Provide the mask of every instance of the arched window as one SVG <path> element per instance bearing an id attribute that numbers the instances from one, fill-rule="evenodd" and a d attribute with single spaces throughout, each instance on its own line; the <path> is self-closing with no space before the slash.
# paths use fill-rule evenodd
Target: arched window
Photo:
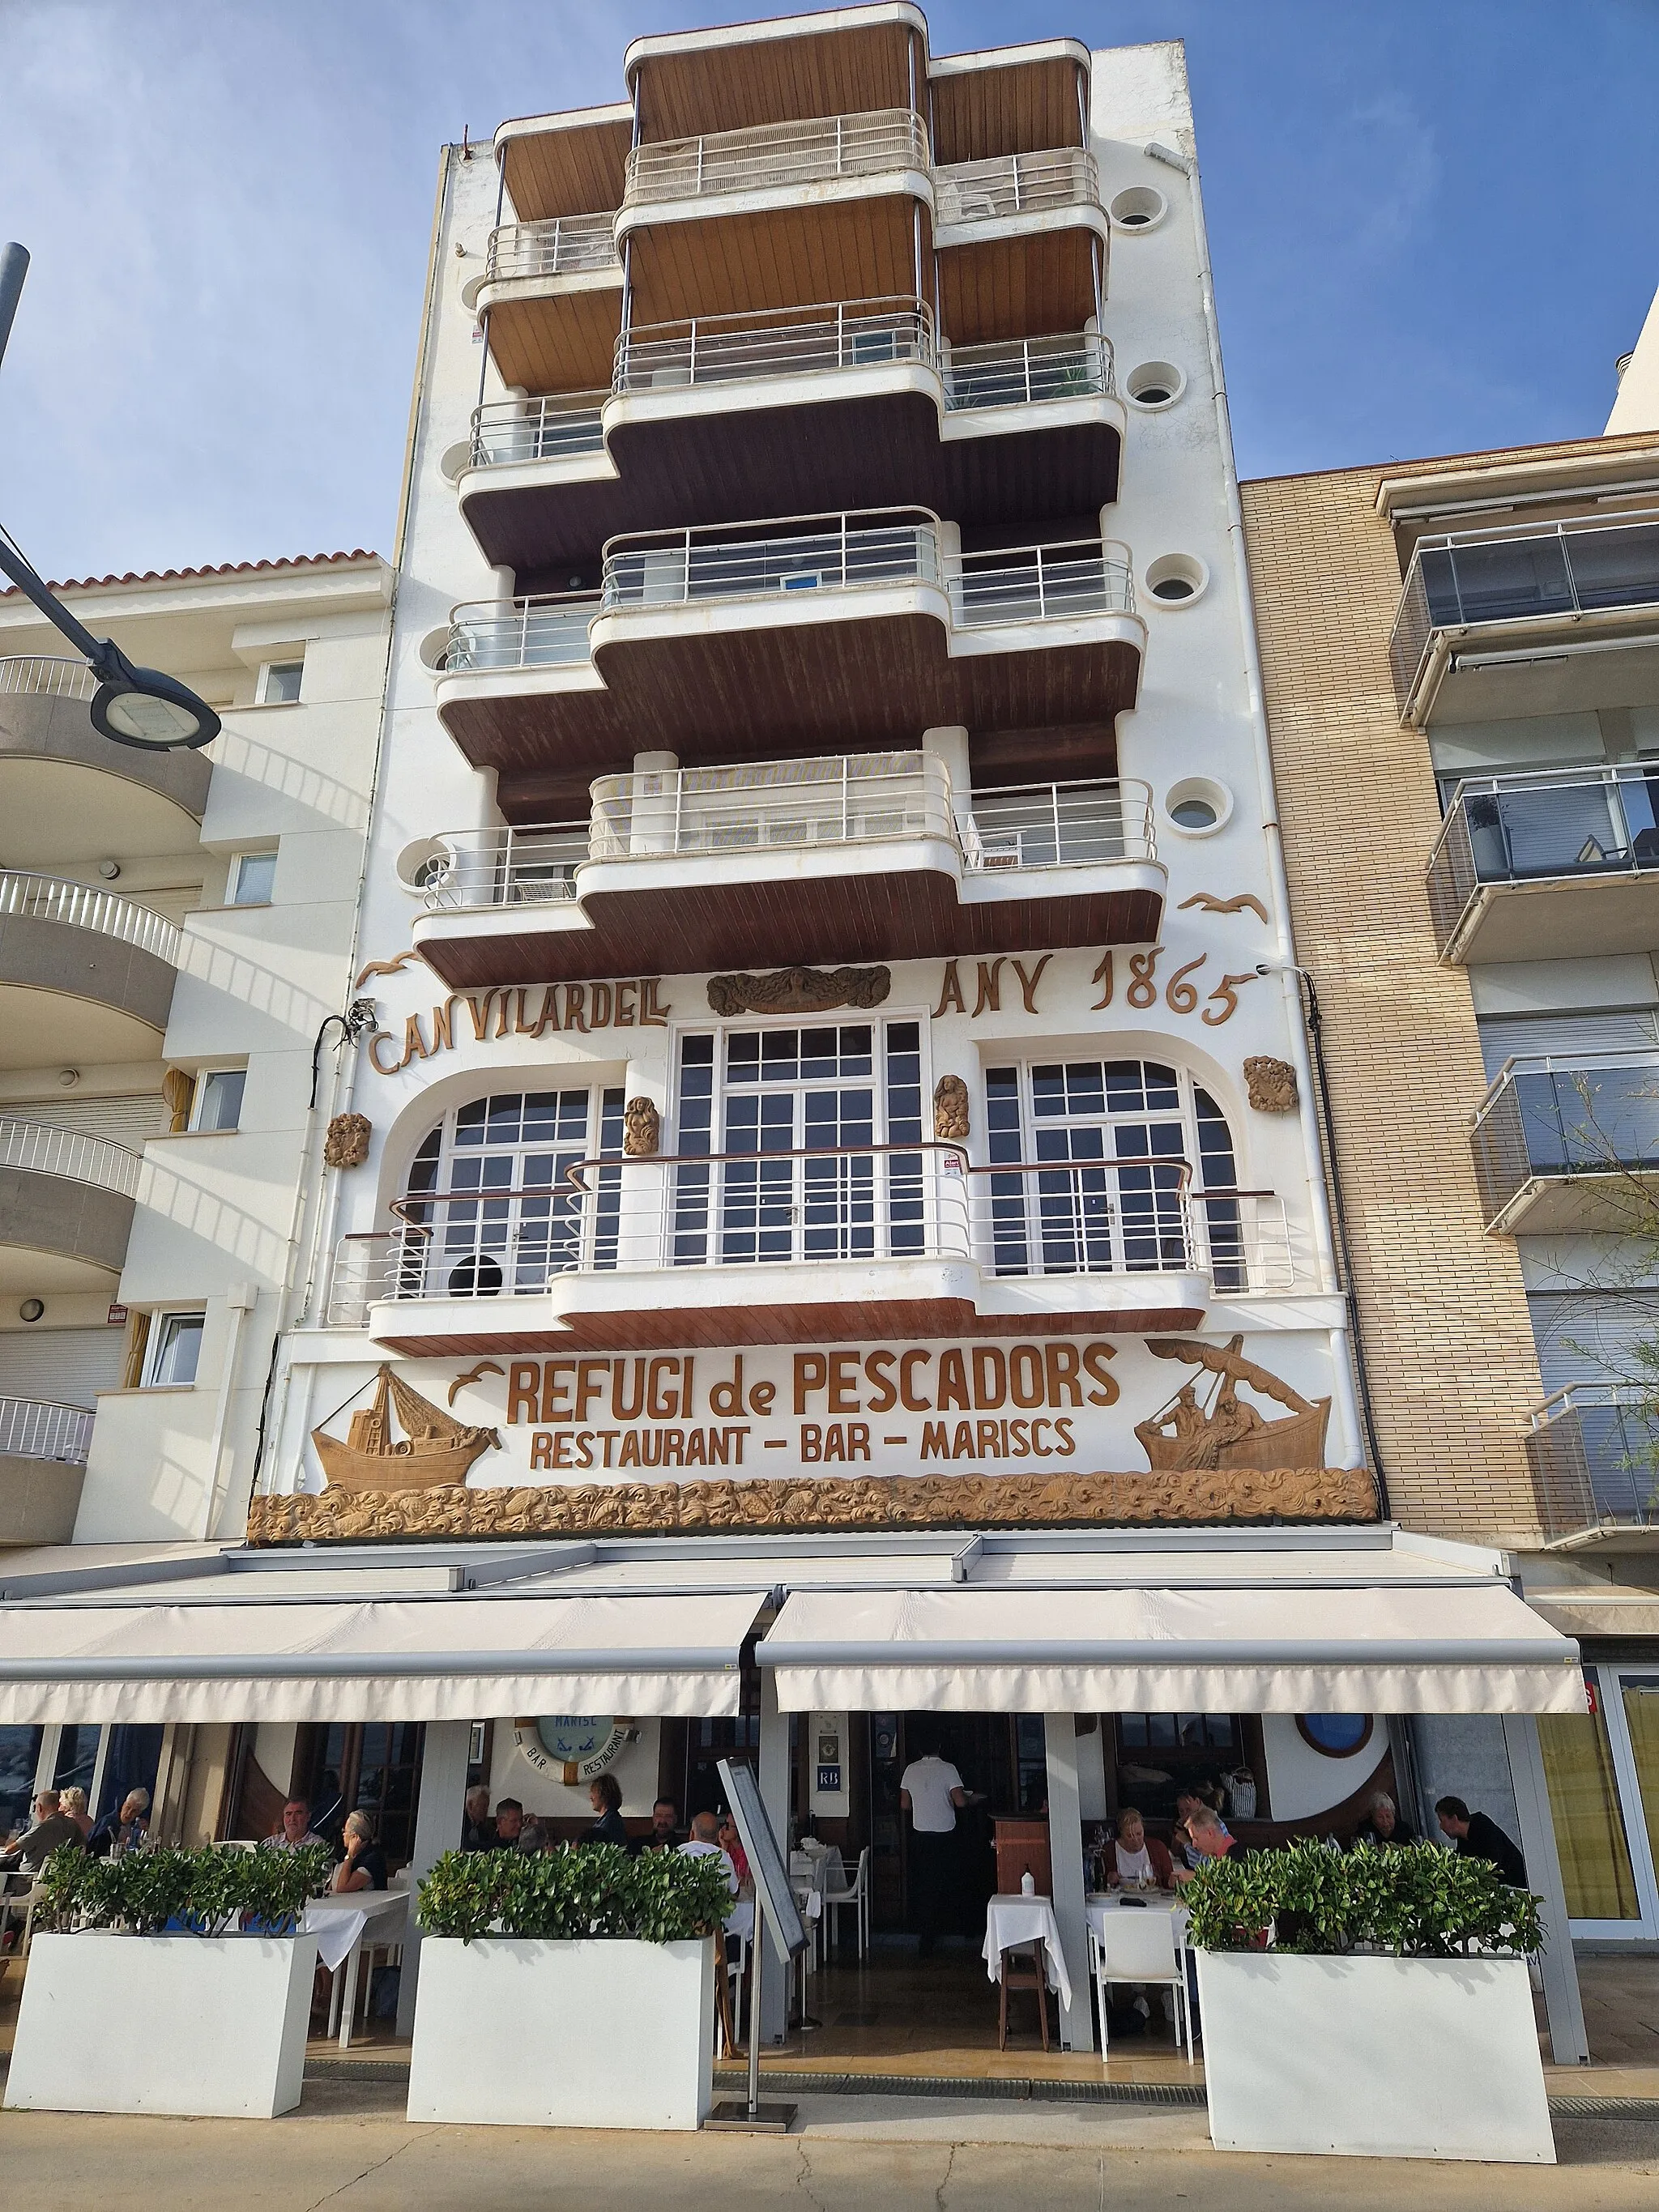
<path id="1" fill-rule="evenodd" d="M 1164 1063 L 1124 1060 L 1019 1064 L 987 1070 L 987 1121 L 989 1164 L 1021 1166 L 1021 1175 L 990 1176 L 995 1271 L 1012 1274 L 1180 1269 L 1195 1258 L 1182 1199 L 1194 1194 L 1200 1201 L 1216 1288 L 1244 1287 L 1238 1200 L 1212 1194 L 1237 1188 L 1234 1148 L 1226 1117 L 1212 1097 L 1185 1071 Z"/>
<path id="2" fill-rule="evenodd" d="M 404 1213 L 414 1231 L 404 1244 L 404 1294 L 470 1297 L 536 1293 L 552 1275 L 579 1267 L 615 1265 L 619 1170 L 591 1169 L 577 1182 L 569 1173 L 585 1161 L 622 1157 L 623 1091 L 585 1088 L 501 1093 L 468 1102 L 450 1112 L 424 1139 L 410 1166 Z"/>

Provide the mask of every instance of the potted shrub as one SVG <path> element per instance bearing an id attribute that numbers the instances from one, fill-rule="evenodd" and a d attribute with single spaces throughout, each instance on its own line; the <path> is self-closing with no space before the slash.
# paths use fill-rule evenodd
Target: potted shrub
<path id="1" fill-rule="evenodd" d="M 270 2118 L 299 2103 L 318 1942 L 297 1931 L 307 1899 L 326 1884 L 333 1859 L 325 1846 L 300 1851 L 142 1850 L 104 1861 L 64 1846 L 45 1864 L 45 1914 L 54 1932 L 36 1932 L 30 1948 L 5 2099 L 9 2107 Z"/>
<path id="2" fill-rule="evenodd" d="M 1506 1886 L 1492 1866 L 1425 1844 L 1392 1850 L 1364 1845 L 1342 1854 L 1317 1841 L 1302 1841 L 1283 1850 L 1206 1863 L 1188 1888 L 1212 2141 L 1219 2148 L 1552 2163 L 1555 2158 L 1527 1961 L 1542 1944 L 1538 1899 Z"/>
<path id="3" fill-rule="evenodd" d="M 450 1852 L 439 1860 L 419 1889 L 420 1953 L 408 2111 L 410 2120 L 621 2128 L 696 2129 L 711 2104 L 714 1934 L 731 1903 L 724 1859 L 658 1851 L 635 1858 L 616 1845 L 588 1845 L 534 1855 Z"/>

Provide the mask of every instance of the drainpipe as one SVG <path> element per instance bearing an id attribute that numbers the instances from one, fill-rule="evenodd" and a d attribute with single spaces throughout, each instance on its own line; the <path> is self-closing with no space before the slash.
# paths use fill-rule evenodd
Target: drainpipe
<path id="1" fill-rule="evenodd" d="M 1273 775 L 1261 672 L 1208 247 L 1196 161 L 1155 142 L 1146 147 L 1147 156 L 1183 174 L 1188 184 L 1226 497 L 1230 553 L 1237 602 L 1255 765 L 1264 817 L 1263 832 L 1273 897 L 1276 958 L 1268 965 L 1279 970 L 1291 1060 L 1297 1074 L 1298 1114 L 1306 1157 L 1321 1170 L 1309 1180 L 1314 1224 L 1322 1276 L 1348 1293 L 1348 1322 L 1335 1333 L 1345 1340 L 1334 1379 L 1350 1432 L 1370 1454 L 1380 1512 L 1387 1513 L 1385 1480 L 1358 1391 L 1358 1311 L 1351 1285 L 1343 1283 L 1336 1263 L 1334 1239 L 1325 1176 L 1327 1159 L 1316 1108 L 1316 1083 L 1290 925 L 1290 897 Z"/>

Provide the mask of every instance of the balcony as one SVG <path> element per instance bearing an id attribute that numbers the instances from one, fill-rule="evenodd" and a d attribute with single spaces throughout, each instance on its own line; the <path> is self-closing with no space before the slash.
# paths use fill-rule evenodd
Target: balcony
<path id="1" fill-rule="evenodd" d="M 159 1049 L 173 993 L 181 936 L 175 925 L 145 907 L 75 881 L 0 870 L 0 1066 L 39 1066 L 153 1059 Z"/>
<path id="2" fill-rule="evenodd" d="M 1659 1054 L 1646 1056 L 1585 1054 L 1567 1064 L 1547 1059 L 1517 1059 L 1505 1065 L 1475 1117 L 1471 1140 L 1486 1229 L 1492 1234 L 1617 1233 L 1653 1238 L 1656 1205 L 1659 1203 Z"/>
<path id="3" fill-rule="evenodd" d="M 954 796 L 943 760 L 914 750 L 608 777 L 594 783 L 590 823 L 445 834 L 414 939 L 424 959 L 454 988 L 550 982 L 649 971 L 670 938 L 687 973 L 783 963 L 877 961 L 1151 942 L 1158 936 L 1165 879 L 1153 842 L 1151 791 L 1139 783 L 1051 784 Z"/>
<path id="4" fill-rule="evenodd" d="M 1631 1385 L 1607 1382 L 1574 1385 L 1556 1394 L 1534 1413 L 1527 1443 L 1541 1527 L 1551 1541 L 1606 1538 L 1659 1528 L 1659 1405 L 1650 1393 Z"/>
<path id="5" fill-rule="evenodd" d="M 437 691 L 440 716 L 471 761 L 500 771 L 503 811 L 523 811 L 517 787 L 556 767 L 569 779 L 616 770 L 631 757 L 645 729 L 684 751 L 712 750 L 729 760 L 776 750 L 901 749 L 926 727 L 964 726 L 981 732 L 1106 725 L 1135 702 L 1145 639 L 1123 550 L 1091 539 L 963 554 L 950 550 L 935 515 L 892 509 L 635 535 L 607 544 L 599 593 L 459 607 Z"/>
<path id="6" fill-rule="evenodd" d="M 39 657 L 0 658 L 0 811 L 6 823 L 8 846 L 46 866 L 85 866 L 114 851 L 135 856 L 172 852 L 197 842 L 212 767 L 204 753 L 147 751 L 114 744 L 94 730 L 88 709 L 98 682 L 83 662 Z"/>
<path id="7" fill-rule="evenodd" d="M 1099 508 L 1116 498 L 1123 428 L 1109 343 L 1082 330 L 952 349 L 939 346 L 927 303 L 902 296 L 634 325 L 617 343 L 610 389 L 486 403 L 476 410 L 459 492 L 463 514 L 490 563 L 532 574 L 587 562 L 594 545 L 623 531 L 692 522 L 713 510 L 759 514 L 835 510 L 854 502 L 922 506 L 971 528 L 981 520 L 1031 525 Z"/>
<path id="8" fill-rule="evenodd" d="M 1516 526 L 1425 538 L 1413 556 L 1390 644 L 1390 657 L 1401 720 L 1414 726 L 1642 704 L 1659 693 L 1659 514 L 1650 511 L 1613 520 L 1594 517 L 1529 529 Z"/>
<path id="9" fill-rule="evenodd" d="M 125 1264 L 140 1168 L 139 1156 L 108 1140 L 19 1120 L 0 1119 L 0 1291 L 36 1293 L 107 1291 Z"/>
<path id="10" fill-rule="evenodd" d="M 925 123 L 911 108 L 895 108 L 783 122 L 635 146 L 627 157 L 623 206 L 625 212 L 652 205 L 796 191 L 804 186 L 906 172 L 928 173 L 933 165 Z"/>
<path id="11" fill-rule="evenodd" d="M 1267 1194 L 1193 1194 L 1182 1162 L 971 1167 L 958 1148 L 933 1144 L 580 1164 L 557 1188 L 411 1196 L 395 1202 L 396 1230 L 341 1240 L 331 1285 L 331 1324 L 367 1328 L 380 1342 L 418 1356 L 537 1347 L 550 1332 L 595 1349 L 832 1340 L 836 1338 L 1169 1329 L 1197 1326 L 1212 1297 L 1292 1288 L 1296 1274 L 1281 1202 Z"/>
<path id="12" fill-rule="evenodd" d="M 489 234 L 483 275 L 463 288 L 463 300 L 488 319 L 489 348 L 505 383 L 536 391 L 581 387 L 602 381 L 622 324 L 623 269 L 610 212 L 599 212 L 501 225 Z"/>
<path id="13" fill-rule="evenodd" d="M 1659 943 L 1659 767 L 1631 766 L 1467 778 L 1460 787 L 1426 872 L 1428 896 L 1441 957 L 1454 963 L 1547 959 L 1645 951 Z"/>
<path id="14" fill-rule="evenodd" d="M 69 1543 L 72 1537 L 94 1417 L 90 1410 L 78 1407 L 0 1396 L 0 1545 Z"/>

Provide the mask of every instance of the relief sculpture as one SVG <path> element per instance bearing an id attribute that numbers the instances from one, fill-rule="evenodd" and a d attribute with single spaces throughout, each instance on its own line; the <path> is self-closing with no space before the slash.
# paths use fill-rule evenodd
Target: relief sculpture
<path id="1" fill-rule="evenodd" d="M 845 1006 L 870 1010 L 885 1002 L 890 989 L 890 971 L 886 966 L 862 967 L 843 966 L 830 971 L 794 966 L 763 975 L 728 974 L 712 976 L 707 985 L 709 1006 L 717 1015 L 730 1018 L 744 1014 L 817 1013 Z"/>
<path id="2" fill-rule="evenodd" d="M 1223 1348 L 1190 1339 L 1148 1340 L 1147 1348 L 1154 1356 L 1188 1363 L 1216 1379 L 1206 1389 L 1194 1382 L 1184 1382 L 1158 1412 L 1134 1428 L 1154 1470 L 1225 1470 L 1318 1468 L 1323 1463 L 1330 1399 L 1310 1401 L 1279 1377 L 1241 1356 L 1242 1336 L 1235 1334 Z M 1267 1419 L 1238 1395 L 1241 1387 L 1290 1408 L 1287 1416 Z"/>

